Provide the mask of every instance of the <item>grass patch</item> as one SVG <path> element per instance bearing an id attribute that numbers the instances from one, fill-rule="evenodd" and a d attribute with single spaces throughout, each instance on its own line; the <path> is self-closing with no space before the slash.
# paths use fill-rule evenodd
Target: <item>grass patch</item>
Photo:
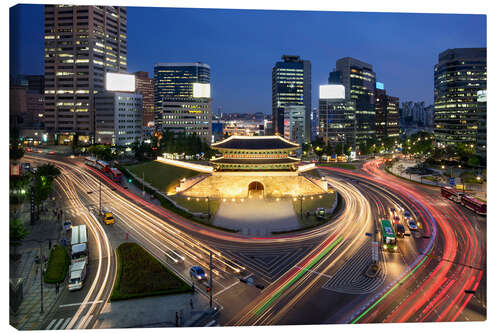
<path id="1" fill-rule="evenodd" d="M 211 218 L 213 218 L 217 212 L 219 208 L 221 201 L 220 199 L 209 198 L 208 202 L 206 198 L 195 198 L 191 197 L 188 201 L 188 196 L 178 195 L 174 195 L 169 197 L 178 203 L 178 204 L 192 212 L 204 213 L 205 214 L 209 212 L 211 214 Z"/>
<path id="2" fill-rule="evenodd" d="M 302 227 L 316 226 L 325 222 L 332 216 L 327 214 L 326 219 L 322 220 L 318 220 L 314 215 L 315 209 L 320 208 L 330 209 L 335 201 L 335 193 L 325 193 L 321 195 L 321 199 L 317 194 L 312 200 L 310 196 L 304 196 L 304 199 L 302 201 L 302 219 L 301 216 L 301 200 L 292 201 L 292 203 L 300 223 Z M 309 210 L 310 216 L 305 213 Z"/>
<path id="3" fill-rule="evenodd" d="M 187 169 L 169 165 L 155 161 L 151 161 L 144 163 L 126 166 L 126 168 L 140 178 L 144 175 L 144 180 L 152 185 L 152 186 L 165 193 L 175 192 L 175 188 L 179 185 L 181 178 L 188 178 L 201 174 L 198 172 Z"/>
<path id="4" fill-rule="evenodd" d="M 358 167 L 356 164 L 348 163 L 322 163 L 318 165 L 320 166 L 324 166 L 338 168 L 351 170 L 355 170 L 359 168 Z"/>
<path id="5" fill-rule="evenodd" d="M 118 260 L 118 269 L 117 276 L 110 300 L 113 301 L 152 296 L 192 292 L 192 288 L 139 245 L 135 243 L 123 243 L 116 249 Z"/>
<path id="6" fill-rule="evenodd" d="M 62 283 L 65 279 L 67 274 L 70 261 L 69 256 L 64 246 L 57 245 L 52 248 L 50 253 L 46 271 L 44 277 L 44 282 L 53 284 L 57 283 Z"/>

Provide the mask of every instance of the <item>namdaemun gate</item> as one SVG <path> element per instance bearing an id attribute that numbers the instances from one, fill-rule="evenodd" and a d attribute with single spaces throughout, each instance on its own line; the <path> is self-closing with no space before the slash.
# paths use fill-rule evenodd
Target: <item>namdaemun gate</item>
<path id="1" fill-rule="evenodd" d="M 292 197 L 321 194 L 327 191 L 327 185 L 326 181 L 307 175 L 305 172 L 315 168 L 314 163 L 304 164 L 297 158 L 293 156 L 300 146 L 279 136 L 231 136 L 210 146 L 218 152 L 218 156 L 210 161 L 211 166 L 202 166 L 195 164 L 158 158 L 158 161 L 178 166 L 185 167 L 202 172 L 201 176 L 197 176 L 191 179 L 183 180 L 177 190 L 177 194 L 193 197 L 236 198 L 269 198 Z"/>

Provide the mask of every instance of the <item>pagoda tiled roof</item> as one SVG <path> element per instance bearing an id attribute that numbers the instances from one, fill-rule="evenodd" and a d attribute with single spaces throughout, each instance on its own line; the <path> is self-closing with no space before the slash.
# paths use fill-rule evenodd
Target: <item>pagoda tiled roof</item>
<path id="1" fill-rule="evenodd" d="M 231 136 L 219 142 L 213 144 L 210 146 L 214 149 L 227 149 L 250 150 L 267 150 L 290 149 L 298 149 L 299 145 L 285 139 L 280 136 L 276 135 L 277 136 Z"/>

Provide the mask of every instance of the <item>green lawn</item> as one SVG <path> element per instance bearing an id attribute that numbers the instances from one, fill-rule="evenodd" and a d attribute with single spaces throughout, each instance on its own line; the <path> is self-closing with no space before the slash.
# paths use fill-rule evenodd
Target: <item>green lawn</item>
<path id="1" fill-rule="evenodd" d="M 63 282 L 66 277 L 70 261 L 69 256 L 64 246 L 57 245 L 52 248 L 50 253 L 46 271 L 44 277 L 45 282 L 54 284 Z"/>
<path id="2" fill-rule="evenodd" d="M 326 166 L 330 167 L 346 169 L 351 170 L 355 170 L 359 167 L 355 164 L 351 163 L 322 163 L 318 165 L 321 166 Z"/>
<path id="3" fill-rule="evenodd" d="M 159 295 L 192 292 L 192 288 L 139 245 L 135 243 L 123 243 L 116 249 L 118 260 L 118 272 L 110 300 L 113 301 Z"/>
<path id="4" fill-rule="evenodd" d="M 312 200 L 310 196 L 303 197 L 305 198 L 302 201 L 302 220 L 301 217 L 301 203 L 300 199 L 295 200 L 297 201 L 292 201 L 293 205 L 298 217 L 301 227 L 309 227 L 323 223 L 327 221 L 331 217 L 329 216 L 324 220 L 319 220 L 314 216 L 314 212 L 316 208 L 321 208 L 330 209 L 335 201 L 335 193 L 326 193 L 321 195 L 321 199 L 317 194 Z M 305 216 L 307 211 L 310 211 L 310 217 Z"/>
<path id="5" fill-rule="evenodd" d="M 179 185 L 180 179 L 192 177 L 201 173 L 187 169 L 169 165 L 155 161 L 151 161 L 144 163 L 126 166 L 126 168 L 136 175 L 138 177 L 142 178 L 144 172 L 144 179 L 154 187 L 166 193 L 175 192 L 175 188 Z"/>
<path id="6" fill-rule="evenodd" d="M 174 195 L 176 196 L 171 196 L 171 200 L 172 199 L 185 208 L 193 212 L 205 213 L 210 212 L 212 218 L 214 217 L 219 208 L 221 200 L 212 198 L 208 200 L 208 202 L 206 198 L 196 198 L 188 197 L 180 195 Z"/>

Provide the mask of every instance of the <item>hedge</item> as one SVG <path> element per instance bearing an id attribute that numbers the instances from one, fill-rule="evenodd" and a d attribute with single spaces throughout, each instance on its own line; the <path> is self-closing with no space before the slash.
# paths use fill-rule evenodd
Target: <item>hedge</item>
<path id="1" fill-rule="evenodd" d="M 122 300 L 152 296 L 192 292 L 192 287 L 171 271 L 138 244 L 129 242 L 121 244 L 116 250 L 118 261 L 117 275 L 115 283 L 110 299 L 112 301 Z"/>
<path id="2" fill-rule="evenodd" d="M 44 282 L 53 284 L 57 283 L 62 283 L 65 279 L 67 274 L 70 261 L 68 253 L 64 246 L 57 245 L 51 250 L 46 271 L 44 277 Z"/>

